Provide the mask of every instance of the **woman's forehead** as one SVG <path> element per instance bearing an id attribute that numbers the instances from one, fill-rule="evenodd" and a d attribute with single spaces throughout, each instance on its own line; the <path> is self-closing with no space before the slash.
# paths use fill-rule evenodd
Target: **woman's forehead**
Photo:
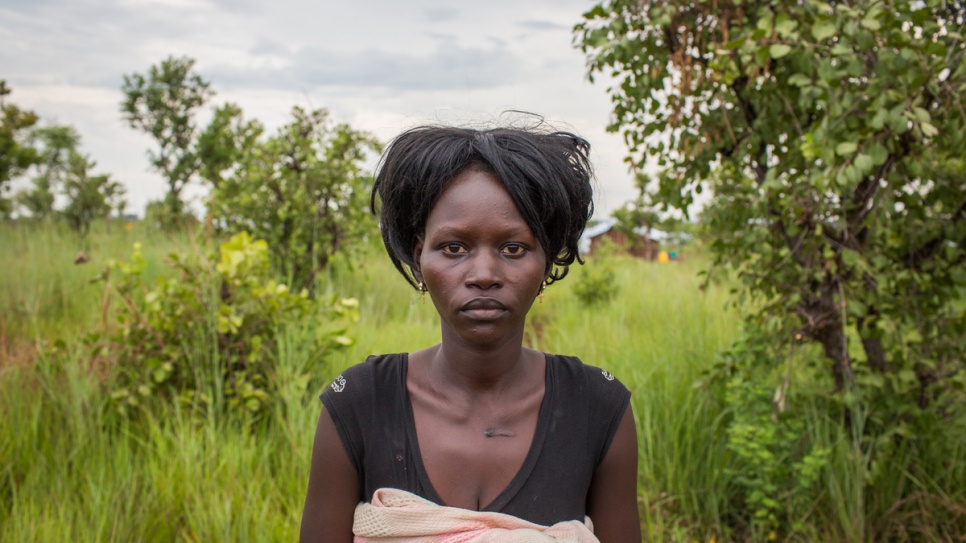
<path id="1" fill-rule="evenodd" d="M 520 216 L 519 211 L 512 197 L 504 185 L 494 173 L 481 170 L 469 170 L 461 173 L 446 184 L 431 208 L 429 214 L 439 212 L 441 207 L 460 209 L 464 212 L 476 211 L 478 208 L 485 207 L 492 211 L 500 211 Z"/>

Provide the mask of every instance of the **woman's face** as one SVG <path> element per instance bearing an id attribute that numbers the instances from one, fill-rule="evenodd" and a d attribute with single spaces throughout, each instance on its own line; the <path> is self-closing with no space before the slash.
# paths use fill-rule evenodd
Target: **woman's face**
<path id="1" fill-rule="evenodd" d="M 444 339 L 451 338 L 477 345 L 492 345 L 522 336 L 525 318 L 546 276 L 546 259 L 544 251 L 499 180 L 490 173 L 478 171 L 467 171 L 453 179 L 444 190 L 428 216 L 423 237 L 419 241 L 414 255 L 419 267 L 418 278 L 424 282 L 441 317 Z"/>

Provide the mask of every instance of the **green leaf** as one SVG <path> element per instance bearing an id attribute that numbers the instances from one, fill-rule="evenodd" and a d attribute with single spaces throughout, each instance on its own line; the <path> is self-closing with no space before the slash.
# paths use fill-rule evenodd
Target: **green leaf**
<path id="1" fill-rule="evenodd" d="M 867 172 L 871 170 L 873 166 L 873 160 L 869 155 L 862 153 L 857 156 L 854 161 L 855 166 L 860 170 L 864 172 Z"/>
<path id="2" fill-rule="evenodd" d="M 938 135 L 938 130 L 933 124 L 924 121 L 921 125 L 921 129 L 924 136 L 929 137 L 934 137 Z"/>
<path id="3" fill-rule="evenodd" d="M 797 21 L 793 20 L 787 13 L 780 13 L 776 19 L 776 29 L 778 33 L 784 37 L 786 37 L 796 29 L 798 25 Z"/>
<path id="4" fill-rule="evenodd" d="M 888 110 L 884 109 L 878 109 L 869 123 L 871 127 L 876 130 L 880 130 L 884 127 L 889 114 Z"/>
<path id="5" fill-rule="evenodd" d="M 926 8 L 922 8 L 914 11 L 910 14 L 912 22 L 917 25 L 921 25 L 931 18 L 931 13 L 930 9 Z"/>
<path id="6" fill-rule="evenodd" d="M 864 385 L 870 386 L 876 388 L 882 388 L 885 384 L 884 377 L 879 374 L 872 373 L 863 377 L 862 381 Z"/>
<path id="7" fill-rule="evenodd" d="M 837 30 L 834 21 L 818 20 L 812 27 L 812 34 L 816 40 L 820 42 L 836 34 Z"/>
<path id="8" fill-rule="evenodd" d="M 769 51 L 770 57 L 776 59 L 781 58 L 787 55 L 791 51 L 791 47 L 785 44 L 774 44 L 770 46 Z"/>
<path id="9" fill-rule="evenodd" d="M 831 54 L 834 56 L 842 56 L 847 55 L 852 53 L 852 48 L 847 44 L 840 42 L 831 48 Z"/>
<path id="10" fill-rule="evenodd" d="M 857 150 L 857 145 L 853 142 L 843 142 L 838 144 L 836 148 L 836 154 L 841 156 L 845 156 L 853 154 Z"/>
<path id="11" fill-rule="evenodd" d="M 819 64 L 818 71 L 818 75 L 821 81 L 831 86 L 838 78 L 838 72 L 828 59 L 826 59 Z"/>
<path id="12" fill-rule="evenodd" d="M 770 56 L 769 48 L 765 47 L 760 47 L 755 50 L 755 63 L 760 66 L 763 66 L 767 64 Z"/>
<path id="13" fill-rule="evenodd" d="M 866 149 L 866 151 L 872 159 L 873 165 L 878 166 L 884 164 L 888 157 L 888 152 L 882 144 L 876 142 L 870 145 Z"/>
<path id="14" fill-rule="evenodd" d="M 802 87 L 810 85 L 812 82 L 811 78 L 805 75 L 800 73 L 796 73 L 788 79 L 788 83 L 793 86 Z"/>
<path id="15" fill-rule="evenodd" d="M 853 165 L 849 165 L 844 170 L 845 176 L 849 183 L 853 185 L 858 183 L 861 180 L 862 176 L 858 169 Z"/>
<path id="16" fill-rule="evenodd" d="M 855 266 L 859 263 L 860 257 L 857 251 L 851 250 L 844 250 L 841 254 L 844 263 L 849 266 Z"/>
<path id="17" fill-rule="evenodd" d="M 830 15 L 834 14 L 834 8 L 827 3 L 823 2 L 814 2 L 814 6 L 817 10 L 826 15 Z"/>
<path id="18" fill-rule="evenodd" d="M 772 28 L 773 23 L 773 19 L 772 15 L 770 11 L 766 11 L 763 17 L 757 21 L 757 29 L 766 32 L 770 32 Z"/>
<path id="19" fill-rule="evenodd" d="M 900 381 L 907 385 L 911 385 L 916 384 L 918 380 L 915 373 L 911 370 L 907 369 L 904 369 L 899 372 L 899 377 Z"/>

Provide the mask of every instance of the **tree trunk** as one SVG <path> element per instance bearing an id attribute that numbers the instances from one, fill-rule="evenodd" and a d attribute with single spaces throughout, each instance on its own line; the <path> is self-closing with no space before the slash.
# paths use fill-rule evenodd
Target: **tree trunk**
<path id="1" fill-rule="evenodd" d="M 836 298 L 837 282 L 833 276 L 826 274 L 822 281 L 817 287 L 803 292 L 803 304 L 800 312 L 805 322 L 805 330 L 808 335 L 818 341 L 822 346 L 825 354 L 832 362 L 832 371 L 837 391 L 841 391 L 852 386 L 854 382 L 854 374 L 848 352 L 847 340 L 843 326 L 839 305 Z"/>
<path id="2" fill-rule="evenodd" d="M 841 391 L 852 386 L 854 382 L 854 375 L 849 357 L 845 335 L 840 326 L 830 324 L 823 329 L 817 337 L 821 344 L 827 357 L 832 360 L 832 369 L 837 391 Z M 839 318 L 834 319 L 838 325 Z"/>

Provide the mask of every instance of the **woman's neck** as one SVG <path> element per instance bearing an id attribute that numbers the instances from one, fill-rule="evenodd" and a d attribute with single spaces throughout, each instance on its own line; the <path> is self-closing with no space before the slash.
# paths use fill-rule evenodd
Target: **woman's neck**
<path id="1" fill-rule="evenodd" d="M 505 391 L 528 380 L 535 359 L 539 358 L 539 353 L 522 347 L 522 333 L 498 344 L 483 346 L 466 344 L 458 338 L 449 337 L 444 333 L 442 342 L 431 350 L 426 368 L 437 384 L 446 387 L 455 387 L 466 393 L 484 394 Z"/>

